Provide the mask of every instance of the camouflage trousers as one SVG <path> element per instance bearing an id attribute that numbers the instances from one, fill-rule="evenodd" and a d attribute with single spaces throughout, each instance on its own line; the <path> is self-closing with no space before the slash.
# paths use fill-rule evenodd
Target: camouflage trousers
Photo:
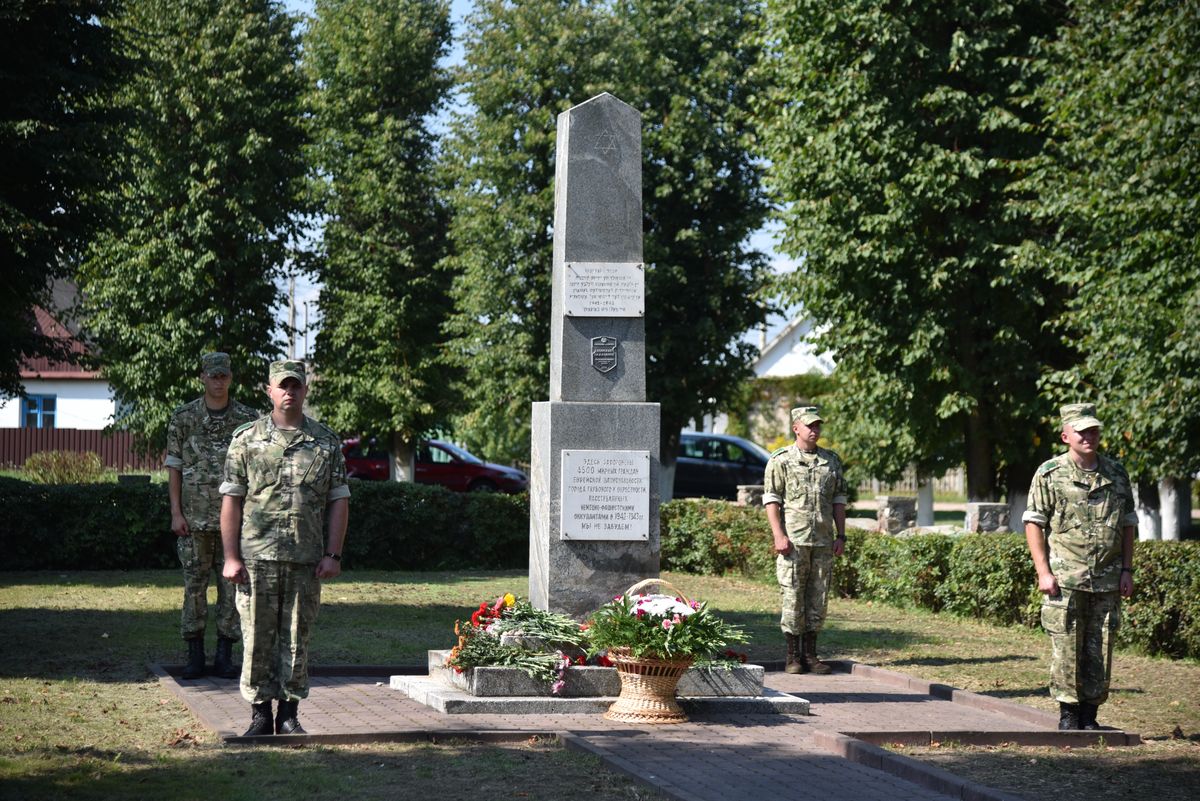
<path id="1" fill-rule="evenodd" d="M 781 628 L 784 633 L 799 635 L 810 632 L 819 632 L 825 622 L 829 583 L 831 578 L 833 559 L 832 547 L 798 546 L 794 542 L 791 551 L 785 555 L 776 555 L 776 572 L 781 594 Z"/>
<path id="2" fill-rule="evenodd" d="M 315 576 L 315 564 L 272 561 L 248 561 L 245 566 L 249 577 L 248 582 L 237 586 L 237 606 L 241 616 L 244 654 L 240 682 L 241 696 L 253 704 L 273 700 L 300 700 L 308 697 L 309 679 L 307 661 L 309 636 L 320 605 L 321 583 Z"/>
<path id="3" fill-rule="evenodd" d="M 1098 706 L 1107 699 L 1110 682 L 1114 639 L 1120 620 L 1120 600 L 1118 592 L 1090 592 L 1060 588 L 1060 597 L 1044 599 L 1041 611 L 1042 626 L 1050 636 L 1052 647 L 1050 693 L 1057 702 L 1072 704 L 1084 702 Z"/>
<path id="4" fill-rule="evenodd" d="M 215 579 L 217 594 L 215 617 L 218 636 L 237 640 L 240 636 L 238 615 L 234 599 L 233 585 L 222 576 L 223 562 L 223 550 L 220 532 L 198 531 L 186 537 L 177 537 L 177 552 L 184 574 L 184 593 L 181 620 L 181 634 L 185 640 L 205 636 L 208 608 L 208 590 L 211 580 Z"/>

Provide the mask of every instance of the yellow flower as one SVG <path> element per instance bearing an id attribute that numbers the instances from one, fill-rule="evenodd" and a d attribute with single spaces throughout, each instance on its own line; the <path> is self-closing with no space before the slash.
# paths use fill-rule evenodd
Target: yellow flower
<path id="1" fill-rule="evenodd" d="M 511 593 L 506 593 L 503 597 L 504 603 L 506 607 L 511 606 L 515 604 L 515 596 Z"/>

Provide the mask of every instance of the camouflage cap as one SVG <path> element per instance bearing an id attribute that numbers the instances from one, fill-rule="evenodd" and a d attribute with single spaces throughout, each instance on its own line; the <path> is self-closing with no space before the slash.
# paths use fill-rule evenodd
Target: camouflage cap
<path id="1" fill-rule="evenodd" d="M 1095 405 L 1090 403 L 1075 403 L 1063 405 L 1060 410 L 1063 426 L 1070 426 L 1077 431 L 1102 426 L 1101 422 L 1096 416 Z"/>
<path id="2" fill-rule="evenodd" d="M 229 355 L 223 352 L 207 352 L 202 355 L 200 359 L 200 366 L 201 372 L 211 376 L 223 374 L 226 375 L 231 375 L 231 361 Z"/>
<path id="3" fill-rule="evenodd" d="M 271 363 L 269 370 L 269 386 L 277 386 L 285 379 L 289 377 L 295 378 L 303 384 L 306 383 L 306 368 L 303 362 L 295 360 L 279 360 Z"/>
<path id="4" fill-rule="evenodd" d="M 820 416 L 818 407 L 814 406 L 806 406 L 804 407 L 798 407 L 791 410 L 791 419 L 793 424 L 798 421 L 807 426 L 815 422 L 822 422 L 823 418 Z"/>

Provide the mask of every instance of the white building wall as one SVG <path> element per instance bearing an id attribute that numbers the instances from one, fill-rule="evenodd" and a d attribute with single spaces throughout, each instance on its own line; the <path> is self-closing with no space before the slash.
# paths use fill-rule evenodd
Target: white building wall
<path id="1" fill-rule="evenodd" d="M 115 411 L 115 404 L 109 384 L 102 380 L 57 380 L 25 379 L 22 384 L 30 395 L 56 395 L 56 412 L 55 427 L 91 430 L 102 429 L 112 422 Z M 20 428 L 21 398 L 0 399 L 0 428 Z"/>

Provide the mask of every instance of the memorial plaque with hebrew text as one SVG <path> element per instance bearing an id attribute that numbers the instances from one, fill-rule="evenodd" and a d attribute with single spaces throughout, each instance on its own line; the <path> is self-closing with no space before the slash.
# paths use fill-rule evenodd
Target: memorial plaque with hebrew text
<path id="1" fill-rule="evenodd" d="M 638 263 L 569 262 L 565 266 L 563 286 L 565 314 L 572 317 L 642 317 L 645 309 L 644 272 L 643 265 Z"/>

